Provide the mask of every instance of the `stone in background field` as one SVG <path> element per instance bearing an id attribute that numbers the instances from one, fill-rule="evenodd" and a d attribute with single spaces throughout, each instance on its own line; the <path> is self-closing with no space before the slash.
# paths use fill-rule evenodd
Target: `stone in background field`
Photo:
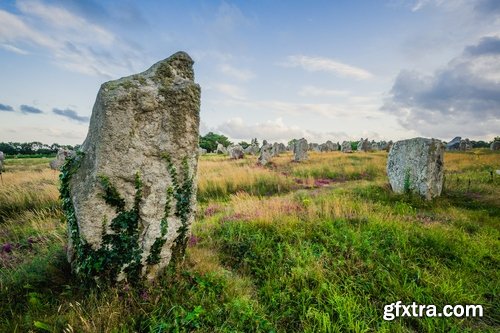
<path id="1" fill-rule="evenodd" d="M 298 162 L 306 160 L 308 158 L 308 154 L 307 152 L 309 148 L 309 146 L 307 140 L 303 138 L 302 138 L 294 143 L 294 161 Z"/>

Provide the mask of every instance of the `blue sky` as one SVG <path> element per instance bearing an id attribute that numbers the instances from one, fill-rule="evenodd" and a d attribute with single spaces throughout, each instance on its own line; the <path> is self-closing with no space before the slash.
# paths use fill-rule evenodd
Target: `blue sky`
<path id="1" fill-rule="evenodd" d="M 500 133 L 500 0 L 452 0 L 294 1 L 153 1 L 2 0 L 0 4 L 0 141 L 41 141 L 47 143 L 77 144 L 84 140 L 97 91 L 103 82 L 144 71 L 154 63 L 180 50 L 188 52 L 194 58 L 196 80 L 202 87 L 201 132 L 213 131 L 224 134 L 237 141 L 256 137 L 273 141 L 287 141 L 293 138 L 305 137 L 314 142 L 353 140 L 364 138 L 394 140 L 418 136 L 432 137 L 449 140 L 455 136 L 489 140 Z"/>

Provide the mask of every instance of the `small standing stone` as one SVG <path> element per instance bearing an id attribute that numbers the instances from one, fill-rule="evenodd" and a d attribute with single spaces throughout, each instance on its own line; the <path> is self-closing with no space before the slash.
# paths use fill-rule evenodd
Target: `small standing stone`
<path id="1" fill-rule="evenodd" d="M 239 145 L 231 145 L 233 146 L 229 146 L 227 150 L 229 155 L 231 159 L 240 159 L 244 158 L 244 152 L 243 148 Z"/>
<path id="2" fill-rule="evenodd" d="M 472 149 L 472 144 L 468 138 L 467 138 L 463 140 L 460 140 L 459 149 L 461 151 L 467 151 Z"/>
<path id="3" fill-rule="evenodd" d="M 257 163 L 260 165 L 264 166 L 271 162 L 272 156 L 272 145 L 268 144 L 267 141 L 264 140 L 264 142 L 260 150 L 260 152 Z"/>
<path id="4" fill-rule="evenodd" d="M 306 160 L 308 157 L 308 152 L 307 154 L 308 148 L 308 144 L 306 139 L 302 138 L 301 139 L 295 142 L 294 149 L 294 161 L 298 162 Z"/>
<path id="5" fill-rule="evenodd" d="M 329 140 L 319 146 L 321 152 L 325 152 L 338 151 L 338 144 L 333 142 Z"/>
<path id="6" fill-rule="evenodd" d="M 362 139 L 358 142 L 357 151 L 361 151 L 366 152 L 370 150 L 371 150 L 370 143 L 367 139 L 360 138 Z"/>
<path id="7" fill-rule="evenodd" d="M 60 170 L 61 168 L 64 164 L 67 158 L 75 155 L 75 152 L 67 149 L 59 148 L 55 159 L 49 162 L 49 165 L 52 170 Z"/>
<path id="8" fill-rule="evenodd" d="M 341 147 L 341 151 L 345 153 L 352 153 L 352 149 L 351 142 L 347 141 L 343 141 Z"/>
<path id="9" fill-rule="evenodd" d="M 217 146 L 216 151 L 217 154 L 224 154 L 224 155 L 228 153 L 227 149 L 220 143 L 216 141 Z"/>

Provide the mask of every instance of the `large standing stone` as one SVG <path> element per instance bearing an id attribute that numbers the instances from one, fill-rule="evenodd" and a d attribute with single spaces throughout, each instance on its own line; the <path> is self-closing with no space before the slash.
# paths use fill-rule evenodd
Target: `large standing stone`
<path id="1" fill-rule="evenodd" d="M 302 138 L 301 139 L 296 141 L 294 145 L 294 161 L 298 162 L 306 160 L 308 157 L 307 150 L 308 152 L 308 144 L 306 139 Z"/>
<path id="2" fill-rule="evenodd" d="M 347 141 L 343 141 L 341 145 L 341 151 L 345 153 L 352 153 L 352 149 L 351 142 Z"/>
<path id="3" fill-rule="evenodd" d="M 271 162 L 272 156 L 272 145 L 267 143 L 268 142 L 264 140 L 264 142 L 260 150 L 260 152 L 257 163 L 260 165 L 264 166 Z"/>
<path id="4" fill-rule="evenodd" d="M 243 148 L 239 145 L 232 145 L 228 147 L 228 154 L 231 159 L 240 159 L 244 158 L 244 152 Z"/>
<path id="5" fill-rule="evenodd" d="M 398 141 L 394 143 L 388 155 L 387 172 L 392 189 L 397 193 L 412 192 L 419 194 L 429 200 L 440 195 L 442 190 L 444 175 L 444 161 L 443 157 L 444 149 L 442 142 L 436 139 L 415 138 L 413 139 Z"/>
<path id="6" fill-rule="evenodd" d="M 200 86 L 194 82 L 193 61 L 186 53 L 179 52 L 164 60 L 157 63 L 145 72 L 105 83 L 100 88 L 92 113 L 88 135 L 77 156 L 68 160 L 63 168 L 61 194 L 69 228 L 68 258 L 77 274 L 87 278 L 100 277 L 105 279 L 133 281 L 145 277 L 152 280 L 165 266 L 182 260 L 194 215 L 196 200 L 196 176 L 198 156 L 200 94 Z"/>

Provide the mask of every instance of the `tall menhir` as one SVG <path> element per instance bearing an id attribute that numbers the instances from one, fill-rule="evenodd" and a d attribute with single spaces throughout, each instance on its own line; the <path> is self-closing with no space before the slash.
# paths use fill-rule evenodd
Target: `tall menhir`
<path id="1" fill-rule="evenodd" d="M 81 277 L 95 279 L 137 281 L 143 279 L 154 279 L 163 268 L 183 258 L 195 211 L 196 199 L 196 180 L 199 130 L 200 86 L 194 82 L 193 61 L 185 52 L 179 52 L 157 63 L 145 72 L 105 83 L 100 88 L 93 108 L 88 135 L 80 151 L 64 165 L 61 176 L 61 194 L 69 231 L 68 258 L 75 272 Z"/>

